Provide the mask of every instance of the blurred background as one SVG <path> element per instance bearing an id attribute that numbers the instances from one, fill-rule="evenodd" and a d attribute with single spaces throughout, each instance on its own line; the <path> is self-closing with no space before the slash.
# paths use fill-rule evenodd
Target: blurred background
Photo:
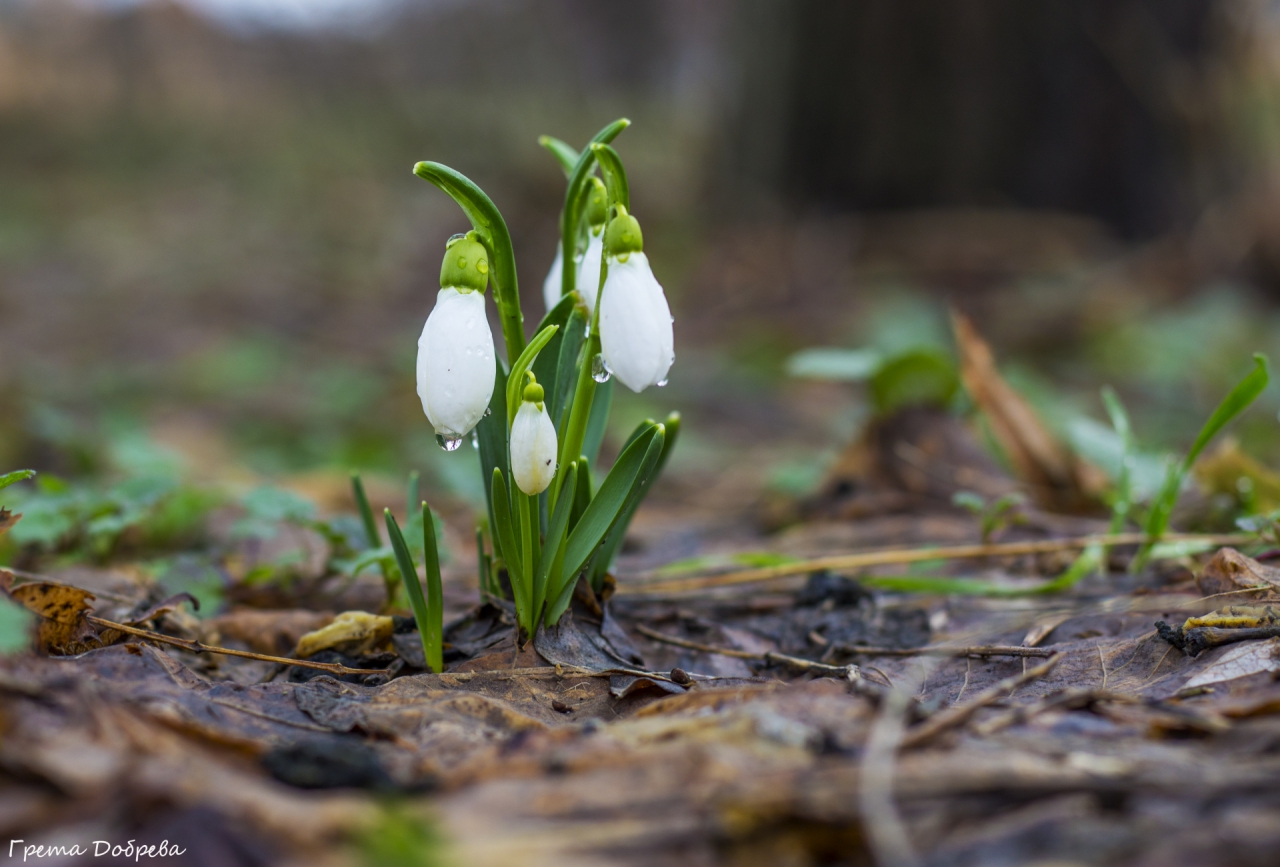
<path id="1" fill-rule="evenodd" d="M 536 137 L 550 133 L 578 147 L 615 116 L 634 123 L 615 143 L 627 164 L 650 258 L 676 313 L 677 361 L 666 389 L 616 396 L 612 448 L 640 418 L 679 408 L 687 421 L 666 485 L 738 505 L 811 492 L 870 411 L 865 390 L 842 371 L 814 379 L 789 376 L 787 360 L 800 349 L 950 347 L 949 307 L 965 312 L 993 347 L 1005 374 L 1059 435 L 1089 456 L 1105 417 L 1097 389 L 1111 383 L 1131 408 L 1138 437 L 1152 451 L 1184 448 L 1223 393 L 1251 367 L 1251 351 L 1280 352 L 1280 9 L 1263 0 L 859 0 L 636 0 L 623 4 L 552 0 L 0 0 L 0 470 L 29 465 L 54 478 L 112 480 L 149 473 L 248 487 L 272 478 L 325 504 L 345 497 L 347 469 L 398 479 L 417 467 L 430 494 L 462 509 L 482 496 L 470 449 L 448 456 L 437 448 L 413 390 L 415 341 L 433 301 L 444 239 L 469 227 L 453 203 L 409 171 L 418 159 L 443 161 L 475 179 L 502 209 L 513 234 L 528 325 L 542 315 L 541 282 L 553 257 L 564 178 Z M 1264 463 L 1280 462 L 1274 386 L 1234 431 L 1246 450 Z"/>

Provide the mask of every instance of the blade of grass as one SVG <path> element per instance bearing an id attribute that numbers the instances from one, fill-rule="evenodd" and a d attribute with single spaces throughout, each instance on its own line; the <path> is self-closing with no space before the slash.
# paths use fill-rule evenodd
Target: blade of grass
<path id="1" fill-rule="evenodd" d="M 434 516 L 426 502 L 422 500 L 420 509 L 423 525 L 424 559 L 427 587 L 425 606 L 428 621 L 424 624 L 419 621 L 419 630 L 423 640 L 427 663 L 431 670 L 438 673 L 443 670 L 442 656 L 443 646 L 443 612 L 442 581 Z"/>
<path id="2" fill-rule="evenodd" d="M 389 509 L 384 509 L 384 518 L 393 549 L 403 577 L 403 581 L 418 628 L 424 651 L 424 658 L 430 663 L 432 652 L 429 642 L 430 615 L 411 555 L 397 522 Z"/>
<path id="3" fill-rule="evenodd" d="M 351 473 L 353 494 L 365 533 L 367 544 L 370 551 L 381 547 L 381 541 L 374 516 L 359 473 Z M 378 561 L 379 568 L 387 594 L 386 605 L 389 609 L 395 605 L 396 586 L 401 577 L 393 573 L 384 561 Z"/>
<path id="4" fill-rule="evenodd" d="M 1130 571 L 1135 573 L 1143 568 L 1150 556 L 1151 549 L 1164 536 L 1173 510 L 1179 498 L 1183 481 L 1205 446 L 1229 423 L 1253 403 L 1269 383 L 1267 356 L 1258 353 L 1253 356 L 1255 368 L 1230 391 L 1204 424 L 1191 448 L 1181 462 L 1171 466 L 1160 491 L 1153 503 L 1144 528 L 1148 538 L 1130 565 Z"/>

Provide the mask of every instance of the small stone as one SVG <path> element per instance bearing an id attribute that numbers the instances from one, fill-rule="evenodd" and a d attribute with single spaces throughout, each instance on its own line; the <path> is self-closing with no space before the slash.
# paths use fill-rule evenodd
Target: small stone
<path id="1" fill-rule="evenodd" d="M 671 679 L 674 683 L 682 685 L 690 685 L 693 681 L 689 674 L 680 668 L 673 668 L 670 674 Z"/>
<path id="2" fill-rule="evenodd" d="M 565 703 L 557 699 L 553 699 L 552 703 L 552 709 L 560 713 L 571 713 L 572 709 Z"/>

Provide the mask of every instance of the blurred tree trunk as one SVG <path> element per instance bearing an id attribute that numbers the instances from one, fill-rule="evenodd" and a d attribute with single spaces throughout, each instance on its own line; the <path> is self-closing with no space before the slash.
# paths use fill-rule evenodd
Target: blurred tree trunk
<path id="1" fill-rule="evenodd" d="M 1068 210 L 1100 217 L 1128 237 L 1150 236 L 1187 223 L 1222 186 L 1218 162 L 1222 146 L 1205 103 L 1202 69 L 1212 58 L 1216 0 L 944 0 L 749 0 L 736 6 L 731 49 L 737 68 L 730 151 L 721 180 L 735 207 L 782 196 L 794 205 L 842 210 L 1002 204 Z"/>

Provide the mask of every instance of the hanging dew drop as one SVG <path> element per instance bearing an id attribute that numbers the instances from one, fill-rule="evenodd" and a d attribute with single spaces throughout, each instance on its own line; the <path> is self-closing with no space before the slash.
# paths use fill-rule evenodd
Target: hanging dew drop
<path id="1" fill-rule="evenodd" d="M 596 354 L 592 361 L 591 375 L 595 382 L 603 384 L 610 379 L 612 372 L 609 367 L 602 354 Z"/>
<path id="2" fill-rule="evenodd" d="M 462 436 L 451 434 L 445 435 L 437 434 L 436 438 L 439 445 L 447 452 L 451 452 L 455 451 L 460 447 L 462 440 Z"/>
<path id="3" fill-rule="evenodd" d="M 479 433 L 473 432 L 471 439 L 472 448 L 478 451 L 480 447 L 478 436 Z"/>
<path id="4" fill-rule="evenodd" d="M 668 383 L 668 379 L 664 377 L 664 378 L 657 382 L 656 385 L 658 388 L 665 387 Z"/>

